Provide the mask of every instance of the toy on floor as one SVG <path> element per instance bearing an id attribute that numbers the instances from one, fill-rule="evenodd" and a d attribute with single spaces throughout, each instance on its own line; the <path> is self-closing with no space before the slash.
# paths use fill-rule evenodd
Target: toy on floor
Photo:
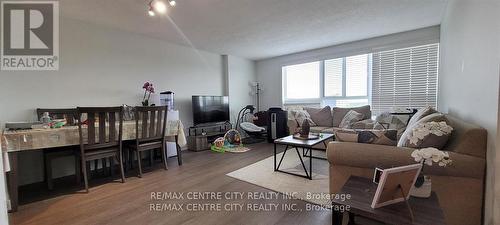
<path id="1" fill-rule="evenodd" d="M 240 133 L 236 130 L 235 129 L 231 129 L 222 137 L 217 138 L 212 145 L 211 148 L 212 151 L 223 153 L 227 151 L 228 152 L 245 152 L 249 150 L 249 149 L 243 146 L 241 142 L 241 137 Z"/>

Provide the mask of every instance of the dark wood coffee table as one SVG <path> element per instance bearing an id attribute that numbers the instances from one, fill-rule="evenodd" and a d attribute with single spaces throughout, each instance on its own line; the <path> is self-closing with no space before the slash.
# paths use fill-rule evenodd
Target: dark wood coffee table
<path id="1" fill-rule="evenodd" d="M 355 224 L 355 217 L 360 216 L 372 220 L 387 224 L 402 225 L 445 225 L 444 215 L 440 207 L 438 199 L 433 191 L 430 198 L 419 198 L 411 197 L 408 201 L 414 215 L 414 221 L 411 221 L 410 213 L 406 204 L 402 202 L 375 209 L 371 208 L 372 201 L 377 188 L 377 184 L 373 183 L 371 179 L 361 177 L 351 176 L 341 190 L 339 194 L 350 194 L 352 198 L 343 200 L 337 199 L 332 200 L 333 207 L 332 224 L 338 225 L 342 225 L 343 213 L 334 208 L 341 208 L 336 206 L 349 206 L 349 210 L 345 210 L 349 215 L 349 224 Z"/>
<path id="2" fill-rule="evenodd" d="M 325 151 L 327 146 L 327 141 L 334 138 L 334 134 L 324 133 L 319 133 L 320 137 L 318 139 L 310 140 L 305 140 L 297 139 L 293 138 L 293 135 L 278 139 L 274 140 L 274 171 L 286 173 L 292 175 L 303 177 L 312 180 L 312 158 L 326 160 L 326 158 L 317 157 L 312 155 L 312 150 L 320 150 Z M 300 160 L 305 173 L 305 175 L 280 170 L 279 168 L 287 151 L 293 147 L 297 153 Z M 286 146 L 282 156 L 278 164 L 276 164 L 277 160 L 277 145 L 282 145 Z M 303 157 L 309 157 L 309 172 L 306 168 L 304 162 Z M 325 148 L 315 148 L 314 146 L 321 143 L 324 143 Z M 299 151 L 300 147 L 302 150 L 302 155 Z"/>

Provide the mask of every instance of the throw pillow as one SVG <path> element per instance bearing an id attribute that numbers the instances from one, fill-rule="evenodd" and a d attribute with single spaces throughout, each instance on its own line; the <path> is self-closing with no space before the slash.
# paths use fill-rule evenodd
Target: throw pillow
<path id="1" fill-rule="evenodd" d="M 439 149 L 443 149 L 452 133 L 453 128 L 444 121 L 438 122 L 434 122 L 419 123 L 413 128 L 412 133 L 406 144 L 408 147 L 417 148 L 426 148 L 431 147 Z"/>
<path id="2" fill-rule="evenodd" d="M 398 147 L 410 147 L 406 144 L 409 143 L 410 138 L 413 134 L 413 129 L 418 126 L 418 124 L 422 123 L 433 122 L 440 122 L 444 121 L 448 123 L 448 122 L 444 114 L 438 113 L 434 113 L 429 115 L 422 118 L 416 122 L 412 126 L 408 126 L 407 128 L 401 136 L 401 137 L 398 142 Z"/>
<path id="3" fill-rule="evenodd" d="M 332 122 L 333 123 L 328 126 L 338 127 L 345 116 L 350 110 L 353 110 L 359 113 L 363 114 L 363 120 L 366 119 L 370 119 L 371 117 L 371 110 L 369 104 L 365 106 L 358 107 L 352 108 L 344 108 L 334 107 L 332 110 Z"/>
<path id="4" fill-rule="evenodd" d="M 427 116 L 437 112 L 436 110 L 429 106 L 422 108 L 417 111 L 412 117 L 409 121 L 407 125 L 408 128 L 413 126 L 418 121 Z"/>
<path id="5" fill-rule="evenodd" d="M 327 106 L 323 108 L 310 108 L 306 107 L 304 108 L 309 114 L 312 120 L 317 126 L 330 127 L 332 126 L 332 120 L 331 107 Z"/>
<path id="6" fill-rule="evenodd" d="M 312 120 L 310 115 L 307 111 L 303 110 L 295 110 L 294 113 L 294 117 L 297 122 L 299 126 L 303 126 L 302 125 L 304 121 L 304 120 L 308 120 L 310 126 L 316 126 L 316 125 L 313 120 Z"/>
<path id="7" fill-rule="evenodd" d="M 376 117 L 376 122 L 377 122 L 374 127 L 374 129 L 394 129 L 398 131 L 398 137 L 401 137 L 404 132 L 406 129 L 407 125 L 406 123 L 408 120 L 407 116 L 395 115 L 393 115 L 389 113 L 382 113 Z"/>
<path id="8" fill-rule="evenodd" d="M 364 115 L 353 110 L 350 110 L 344 117 L 339 125 L 340 128 L 351 128 L 352 124 L 354 123 L 362 120 L 364 116 L 362 116 Z"/>
<path id="9" fill-rule="evenodd" d="M 353 129 L 374 129 L 376 122 L 370 119 L 365 119 L 367 120 L 363 120 L 353 123 L 350 128 Z"/>
<path id="10" fill-rule="evenodd" d="M 397 130 L 359 130 L 343 129 L 335 132 L 335 141 L 346 142 L 351 142 L 371 144 L 386 145 L 395 146 L 397 142 Z"/>

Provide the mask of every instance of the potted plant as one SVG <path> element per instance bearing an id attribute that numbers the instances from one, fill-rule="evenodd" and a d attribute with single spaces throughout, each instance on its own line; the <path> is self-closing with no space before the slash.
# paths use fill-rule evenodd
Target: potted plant
<path id="1" fill-rule="evenodd" d="M 155 89 L 154 88 L 153 83 L 149 82 L 145 82 L 143 85 L 144 93 L 142 102 L 142 106 L 149 106 L 149 101 L 152 93 L 155 93 Z"/>
<path id="2" fill-rule="evenodd" d="M 432 147 L 428 147 L 430 148 L 426 148 L 418 149 L 414 150 L 411 155 L 416 162 L 422 163 L 422 168 L 418 178 L 411 192 L 411 196 L 426 198 L 430 197 L 431 193 L 431 181 L 430 177 L 424 175 L 424 169 L 426 165 L 431 167 L 435 163 L 442 167 L 447 167 L 445 166 L 451 165 L 452 161 L 449 157 L 448 153 L 437 149 Z"/>

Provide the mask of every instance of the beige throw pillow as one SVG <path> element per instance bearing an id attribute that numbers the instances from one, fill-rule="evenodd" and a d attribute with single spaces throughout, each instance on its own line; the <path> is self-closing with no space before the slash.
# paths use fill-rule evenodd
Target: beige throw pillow
<path id="1" fill-rule="evenodd" d="M 340 128 L 351 128 L 352 124 L 354 124 L 354 123 L 362 120 L 364 116 L 362 116 L 364 115 L 353 110 L 350 110 L 344 117 L 339 125 Z"/>
<path id="2" fill-rule="evenodd" d="M 366 105 L 366 106 L 357 107 L 353 108 L 344 108 L 334 107 L 332 110 L 332 124 L 328 126 L 338 127 L 345 116 L 350 110 L 356 111 L 357 112 L 363 114 L 363 120 L 372 118 L 371 117 L 371 112 L 370 105 Z"/>
<path id="3" fill-rule="evenodd" d="M 307 111 L 303 110 L 295 110 L 294 113 L 294 117 L 297 122 L 299 126 L 303 126 L 302 125 L 305 120 L 309 120 L 308 121 L 310 125 L 311 126 L 316 126 L 316 125 L 313 120 L 312 120 L 310 115 Z"/>
<path id="4" fill-rule="evenodd" d="M 309 114 L 312 120 L 317 126 L 330 127 L 332 126 L 332 120 L 331 107 L 327 106 L 323 108 L 310 108 L 306 107 L 304 108 Z"/>

